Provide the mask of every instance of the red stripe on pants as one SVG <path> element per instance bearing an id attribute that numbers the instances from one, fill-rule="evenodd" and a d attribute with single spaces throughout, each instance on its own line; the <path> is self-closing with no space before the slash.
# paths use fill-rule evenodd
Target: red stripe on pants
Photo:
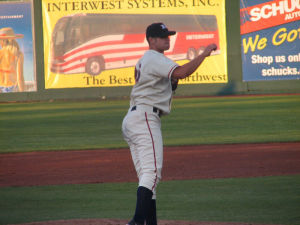
<path id="1" fill-rule="evenodd" d="M 153 191 L 156 185 L 157 177 L 157 170 L 156 159 L 155 148 L 153 136 L 151 131 L 150 126 L 148 121 L 147 112 L 145 112 L 146 124 L 147 122 L 148 129 L 151 137 L 153 149 L 154 160 L 155 168 L 155 175 L 156 173 L 154 184 L 152 188 L 152 192 Z"/>

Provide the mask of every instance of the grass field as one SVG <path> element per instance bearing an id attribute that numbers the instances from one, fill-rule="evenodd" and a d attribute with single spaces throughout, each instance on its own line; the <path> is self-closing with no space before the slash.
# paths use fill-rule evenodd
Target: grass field
<path id="1" fill-rule="evenodd" d="M 162 127 L 165 145 L 189 145 L 235 143 L 284 142 L 300 141 L 300 95 L 285 95 L 283 96 L 254 96 L 174 99 L 172 114 L 162 118 L 163 123 Z M 230 221 L 250 223 L 266 223 L 294 225 L 300 225 L 300 175 L 277 177 L 201 180 L 162 182 L 159 187 L 158 210 L 159 219 L 210 221 Z M 118 101 L 56 102 L 18 103 L 0 104 L 0 153 L 53 150 L 90 149 L 127 147 L 121 135 L 121 122 L 128 108 L 128 101 Z M 120 183 L 118 184 L 97 184 L 25 187 L 6 187 L 0 188 L 0 224 L 79 218 L 121 218 L 128 219 L 134 209 L 136 183 Z"/>
<path id="2" fill-rule="evenodd" d="M 294 176 L 251 178 L 219 179 L 203 180 L 162 182 L 159 187 L 158 214 L 159 219 L 176 220 L 207 221 L 257 223 L 300 225 L 300 175 Z M 99 184 L 75 185 L 0 188 L 0 224 L 79 218 L 112 218 L 129 219 L 135 207 L 135 194 L 132 190 L 136 189 L 136 183 L 121 183 L 119 184 Z"/>
<path id="3" fill-rule="evenodd" d="M 162 127 L 165 145 L 185 145 L 264 142 L 283 142 L 300 141 L 300 95 L 288 95 L 284 96 L 257 96 L 175 99 L 173 103 L 173 109 L 171 115 L 162 118 Z M 65 102 L 20 103 L 0 104 L 0 133 L 1 137 L 0 148 L 0 153 L 51 150 L 88 149 L 128 147 L 122 138 L 121 129 L 122 120 L 128 108 L 128 100 L 124 101 Z"/>

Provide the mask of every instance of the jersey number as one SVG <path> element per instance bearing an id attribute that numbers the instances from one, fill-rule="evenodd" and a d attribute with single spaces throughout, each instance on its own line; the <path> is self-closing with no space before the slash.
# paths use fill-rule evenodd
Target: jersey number
<path id="1" fill-rule="evenodd" d="M 141 70 L 141 64 L 138 65 L 138 70 L 135 66 L 135 82 L 137 83 L 139 81 L 140 77 L 140 72 L 141 74 L 140 68 Z"/>

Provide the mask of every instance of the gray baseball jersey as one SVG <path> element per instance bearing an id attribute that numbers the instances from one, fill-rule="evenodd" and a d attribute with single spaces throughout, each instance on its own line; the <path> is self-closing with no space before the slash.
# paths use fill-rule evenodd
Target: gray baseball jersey
<path id="1" fill-rule="evenodd" d="M 163 54 L 153 50 L 148 50 L 141 59 L 137 62 L 135 69 L 135 75 L 136 83 L 133 88 L 131 94 L 131 100 L 130 107 L 141 104 L 152 106 L 157 108 L 163 111 L 163 114 L 170 114 L 171 105 L 172 91 L 170 79 L 171 79 L 171 75 L 175 68 L 178 67 L 178 64 L 168 58 Z"/>

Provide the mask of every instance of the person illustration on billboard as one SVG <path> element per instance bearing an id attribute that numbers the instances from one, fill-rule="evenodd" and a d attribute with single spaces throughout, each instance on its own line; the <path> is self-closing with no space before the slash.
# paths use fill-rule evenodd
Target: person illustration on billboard
<path id="1" fill-rule="evenodd" d="M 24 91 L 24 77 L 23 73 L 24 55 L 20 50 L 19 44 L 17 43 L 16 39 L 23 38 L 24 35 L 20 34 L 15 34 L 13 29 L 9 27 L 5 27 L 0 29 L 0 93 L 19 92 Z"/>

